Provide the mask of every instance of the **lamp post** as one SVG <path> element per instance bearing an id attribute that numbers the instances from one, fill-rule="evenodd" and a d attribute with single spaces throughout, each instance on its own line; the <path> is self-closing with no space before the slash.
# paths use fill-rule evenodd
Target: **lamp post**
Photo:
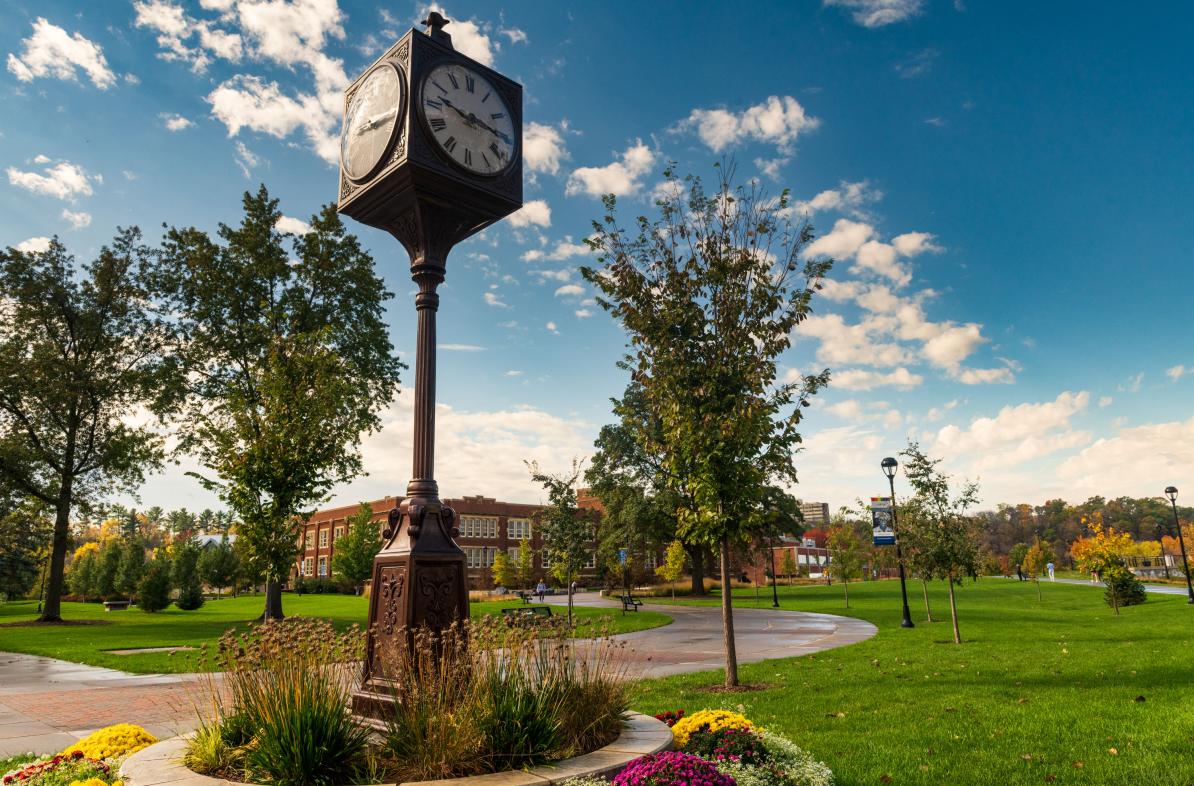
<path id="1" fill-rule="evenodd" d="M 1178 490 L 1174 486 L 1170 486 L 1165 489 L 1165 493 L 1171 502 L 1174 519 L 1174 525 L 1177 532 L 1183 563 L 1183 567 L 1186 578 L 1188 593 L 1188 604 L 1194 604 L 1194 586 L 1192 586 L 1186 550 L 1184 544 L 1184 540 L 1176 506 L 1176 501 Z"/>
<path id="2" fill-rule="evenodd" d="M 895 541 L 897 560 L 901 591 L 903 617 L 900 627 L 913 628 L 914 624 L 911 619 L 907 597 L 905 572 L 898 532 L 894 487 L 894 477 L 898 468 L 898 463 L 894 458 L 886 457 L 881 462 L 881 467 L 889 482 L 892 518 L 892 528 Z"/>
<path id="3" fill-rule="evenodd" d="M 769 541 L 769 546 L 771 569 L 771 582 L 773 593 L 773 608 L 779 608 L 775 559 L 774 544 L 774 540 L 772 537 Z"/>

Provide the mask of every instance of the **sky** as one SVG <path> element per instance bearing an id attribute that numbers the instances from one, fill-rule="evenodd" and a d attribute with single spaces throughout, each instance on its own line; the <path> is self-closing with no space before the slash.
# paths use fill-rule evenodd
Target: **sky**
<path id="1" fill-rule="evenodd" d="M 887 489 L 878 462 L 915 438 L 953 474 L 979 480 L 985 505 L 1105 496 L 1158 496 L 1166 485 L 1194 487 L 1194 334 L 1190 316 L 1194 150 L 1194 7 L 1183 4 L 977 2 L 973 0 L 793 0 L 781 3 L 453 2 L 440 6 L 458 50 L 524 84 L 525 208 L 453 250 L 440 304 L 437 475 L 443 497 L 483 494 L 510 501 L 540 501 L 523 461 L 555 471 L 586 455 L 627 380 L 616 366 L 626 338 L 578 275 L 603 192 L 617 193 L 623 219 L 650 213 L 665 165 L 708 177 L 723 159 L 774 194 L 787 187 L 818 233 L 808 252 L 838 259 L 829 281 L 780 363 L 783 376 L 831 368 L 833 382 L 806 415 L 796 495 L 838 507 Z M 81 261 L 92 257 L 120 226 L 138 225 L 155 241 L 163 224 L 206 229 L 240 220 L 240 194 L 264 183 L 281 202 L 284 231 L 300 232 L 320 206 L 336 199 L 342 89 L 430 10 L 424 3 L 339 0 L 0 0 L 0 244 L 35 249 L 57 234 Z M 335 505 L 402 493 L 410 473 L 411 394 L 403 392 L 362 446 L 367 474 L 335 490 Z M 396 349 L 413 362 L 415 317 L 406 254 L 390 236 L 350 221 L 394 295 L 386 315 Z M 140 504 L 194 509 L 216 504 L 186 472 L 196 465 L 184 456 L 140 489 Z"/>

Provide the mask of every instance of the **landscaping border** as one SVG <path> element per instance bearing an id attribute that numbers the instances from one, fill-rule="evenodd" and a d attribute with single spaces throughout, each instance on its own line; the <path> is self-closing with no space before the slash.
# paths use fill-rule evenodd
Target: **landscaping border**
<path id="1" fill-rule="evenodd" d="M 514 771 L 431 781 L 407 782 L 399 786 L 432 786 L 436 784 L 462 786 L 552 786 L 573 777 L 615 775 L 632 761 L 642 756 L 672 748 L 672 732 L 664 722 L 640 713 L 630 713 L 623 731 L 615 741 L 604 747 L 583 755 L 523 771 Z M 119 771 L 126 786 L 230 786 L 232 782 L 195 773 L 181 763 L 186 743 L 185 737 L 175 737 L 145 748 L 126 759 Z"/>

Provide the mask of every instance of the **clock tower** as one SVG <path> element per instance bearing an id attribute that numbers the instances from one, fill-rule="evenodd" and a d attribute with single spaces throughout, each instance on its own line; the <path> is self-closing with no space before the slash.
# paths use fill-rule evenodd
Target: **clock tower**
<path id="1" fill-rule="evenodd" d="M 392 234 L 408 251 L 412 278 L 418 286 L 415 302 L 418 318 L 415 380 L 413 474 L 400 507 L 390 511 L 383 533 L 383 545 L 374 563 L 364 684 L 353 697 L 354 714 L 378 720 L 395 695 L 394 675 L 386 674 L 384 653 L 392 648 L 412 646 L 410 630 L 423 627 L 438 631 L 469 618 L 465 555 L 453 539 L 458 535 L 456 513 L 441 502 L 434 474 L 437 286 L 443 281 L 451 247 L 522 207 L 522 86 L 454 50 L 442 15 L 432 11 L 425 22 L 428 34 L 412 29 L 346 89 L 340 169 L 339 212 Z"/>

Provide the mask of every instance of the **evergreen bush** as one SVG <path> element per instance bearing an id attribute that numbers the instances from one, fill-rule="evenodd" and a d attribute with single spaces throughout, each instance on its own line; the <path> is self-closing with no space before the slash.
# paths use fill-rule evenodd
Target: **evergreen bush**
<path id="1" fill-rule="evenodd" d="M 1117 606 L 1121 607 L 1142 604 L 1147 600 L 1146 591 L 1143 584 L 1130 572 L 1125 570 L 1115 572 L 1106 578 L 1105 600 L 1108 605 L 1113 607 Z"/>
<path id="2" fill-rule="evenodd" d="M 157 612 L 169 606 L 171 586 L 169 562 L 163 556 L 159 556 L 149 564 L 138 586 L 138 605 L 141 610 L 147 612 Z"/>

